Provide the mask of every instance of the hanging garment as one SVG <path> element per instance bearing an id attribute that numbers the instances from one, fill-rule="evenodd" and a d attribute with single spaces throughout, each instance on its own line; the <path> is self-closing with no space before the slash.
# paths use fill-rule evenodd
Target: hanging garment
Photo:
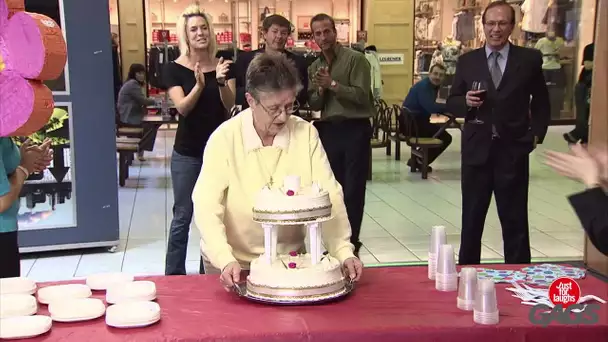
<path id="1" fill-rule="evenodd" d="M 371 74 L 371 85 L 373 93 L 375 98 L 381 98 L 383 92 L 381 72 L 381 67 L 377 55 L 375 51 L 366 51 L 365 54 L 366 58 L 370 64 Z"/>
<path id="2" fill-rule="evenodd" d="M 524 31 L 532 33 L 545 33 L 547 30 L 547 25 L 543 21 L 547 12 L 549 5 L 549 0 L 525 0 L 521 7 L 521 11 L 523 12 L 523 16 L 521 28 Z"/>

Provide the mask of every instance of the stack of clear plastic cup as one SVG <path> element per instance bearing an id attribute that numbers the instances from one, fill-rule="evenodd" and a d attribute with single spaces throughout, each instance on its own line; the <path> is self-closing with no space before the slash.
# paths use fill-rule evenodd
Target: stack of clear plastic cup
<path id="1" fill-rule="evenodd" d="M 457 307 L 462 310 L 470 311 L 474 310 L 475 296 L 477 289 L 477 272 L 475 268 L 471 267 L 465 267 L 461 269 L 460 274 L 458 292 L 457 303 Z"/>
<path id="2" fill-rule="evenodd" d="M 437 266 L 437 259 L 439 247 L 445 244 L 447 239 L 446 237 L 445 226 L 433 226 L 432 229 L 430 240 L 428 256 L 428 278 L 435 281 L 435 277 Z"/>
<path id="3" fill-rule="evenodd" d="M 480 279 L 477 283 L 477 289 L 475 297 L 474 310 L 474 322 L 480 324 L 489 325 L 498 324 L 499 320 L 499 311 L 497 305 L 496 291 L 494 281 L 490 279 Z"/>
<path id="4" fill-rule="evenodd" d="M 451 245 L 443 244 L 439 249 L 437 261 L 437 269 L 435 281 L 435 286 L 437 290 L 447 292 L 452 291 L 456 291 L 458 286 L 458 274 L 456 270 L 455 258 L 453 246 Z"/>

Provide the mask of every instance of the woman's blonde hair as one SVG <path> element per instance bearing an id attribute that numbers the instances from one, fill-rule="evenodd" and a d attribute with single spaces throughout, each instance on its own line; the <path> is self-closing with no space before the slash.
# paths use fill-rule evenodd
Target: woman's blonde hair
<path id="1" fill-rule="evenodd" d="M 216 37 L 213 28 L 213 21 L 209 14 L 203 12 L 197 3 L 187 7 L 180 16 L 177 21 L 177 35 L 179 43 L 180 55 L 189 56 L 190 52 L 190 48 L 188 40 L 187 23 L 189 18 L 197 16 L 203 17 L 207 23 L 209 34 L 209 40 L 208 51 L 210 59 L 214 59 L 216 55 L 217 51 Z"/>

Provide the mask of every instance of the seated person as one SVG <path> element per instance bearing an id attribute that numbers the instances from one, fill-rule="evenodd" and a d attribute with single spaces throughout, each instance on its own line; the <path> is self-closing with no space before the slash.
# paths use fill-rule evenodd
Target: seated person
<path id="1" fill-rule="evenodd" d="M 608 150 L 604 147 L 589 146 L 589 151 L 579 143 L 571 146 L 571 154 L 550 151 L 546 153 L 548 165 L 561 174 L 579 181 L 585 184 L 587 190 L 570 196 L 569 200 L 580 220 L 584 230 L 592 243 L 601 253 L 608 256 L 608 196 L 606 192 L 608 188 Z"/>
<path id="2" fill-rule="evenodd" d="M 284 54 L 288 59 L 294 63 L 298 71 L 300 80 L 304 88 L 297 94 L 297 100 L 302 107 L 307 103 L 308 75 L 307 70 L 308 66 L 305 59 L 301 56 L 288 51 L 285 48 L 288 38 L 292 32 L 292 26 L 289 20 L 282 16 L 274 14 L 265 18 L 262 24 L 262 32 L 264 40 L 266 43 L 264 48 L 240 54 L 235 64 L 236 72 L 236 83 L 237 87 L 236 104 L 241 106 L 242 111 L 250 106 L 245 97 L 245 78 L 247 69 L 254 57 L 261 53 L 273 53 Z M 300 116 L 298 111 L 295 115 Z"/>
<path id="3" fill-rule="evenodd" d="M 152 124 L 147 124 L 142 121 L 147 112 L 147 106 L 157 104 L 153 98 L 146 98 L 143 93 L 142 88 L 144 86 L 146 71 L 144 66 L 140 64 L 132 64 L 129 69 L 128 78 L 121 88 L 118 94 L 117 109 L 121 127 L 139 127 L 144 129 L 144 133 L 145 141 L 140 142 L 141 148 L 138 154 L 138 159 L 144 162 L 144 150 L 152 151 L 153 149 L 157 131 L 157 126 Z"/>
<path id="4" fill-rule="evenodd" d="M 347 275 L 358 281 L 362 271 L 362 263 L 354 254 L 354 246 L 350 243 L 351 230 L 344 202 L 342 189 L 334 176 L 326 154 L 320 142 L 318 133 L 312 124 L 292 115 L 297 110 L 296 97 L 302 86 L 297 68 L 282 54 L 258 54 L 249 65 L 246 75 L 246 98 L 250 107 L 220 126 L 211 136 L 205 149 L 201 172 L 194 189 L 193 196 L 195 222 L 201 233 L 202 257 L 206 274 L 218 273 L 223 286 L 228 290 L 238 281 L 241 269 L 247 269 L 251 261 L 264 253 L 264 232 L 260 225 L 252 220 L 253 200 L 265 185 L 289 175 L 300 175 L 303 184 L 316 182 L 329 193 L 333 205 L 332 212 L 334 218 L 323 225 L 323 241 L 329 253 L 343 264 Z M 278 254 L 305 249 L 305 230 L 303 226 L 294 226 L 292 230 L 281 230 L 278 237 Z"/>
<path id="5" fill-rule="evenodd" d="M 403 103 L 403 107 L 407 109 L 416 124 L 418 137 L 434 137 L 441 127 L 439 124 L 431 124 L 430 119 L 432 114 L 443 114 L 446 110 L 446 105 L 435 102 L 440 87 L 445 77 L 446 68 L 441 64 L 436 64 L 431 67 L 428 77 L 418 82 L 411 87 Z M 444 151 L 448 148 L 452 141 L 452 137 L 445 129 L 437 138 L 443 141 L 443 146 L 435 149 L 429 149 L 429 165 Z M 413 166 L 419 170 L 421 161 L 409 159 L 408 166 Z M 402 115 L 400 123 L 401 133 L 405 135 L 405 123 Z"/>

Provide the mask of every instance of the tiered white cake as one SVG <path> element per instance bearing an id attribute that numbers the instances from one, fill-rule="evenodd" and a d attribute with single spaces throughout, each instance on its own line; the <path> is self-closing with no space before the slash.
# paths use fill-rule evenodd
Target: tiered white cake
<path id="1" fill-rule="evenodd" d="M 265 254 L 251 262 L 249 275 L 247 281 L 247 292 L 248 296 L 266 301 L 286 303 L 300 303 L 321 301 L 338 297 L 346 293 L 345 280 L 340 262 L 331 256 L 321 254 L 321 223 L 331 218 L 331 203 L 328 192 L 322 189 L 315 183 L 308 187 L 301 189 L 300 176 L 287 176 L 282 187 L 276 190 L 266 186 L 256 199 L 253 210 L 254 221 L 261 223 L 265 233 Z M 286 255 L 278 255 L 277 250 L 278 228 L 295 224 L 306 224 L 310 244 L 310 254 L 300 254 L 294 251 Z"/>

